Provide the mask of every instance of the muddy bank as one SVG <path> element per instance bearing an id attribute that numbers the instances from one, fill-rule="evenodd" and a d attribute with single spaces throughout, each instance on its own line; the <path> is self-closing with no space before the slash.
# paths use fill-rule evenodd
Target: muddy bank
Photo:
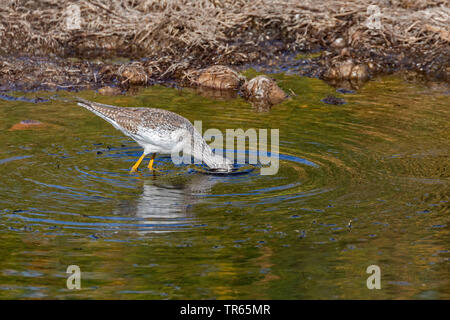
<path id="1" fill-rule="evenodd" d="M 345 2 L 337 1 L 288 1 L 276 2 L 267 0 L 255 1 L 194 1 L 175 0 L 166 2 L 154 1 L 99 0 L 81 1 L 47 1 L 40 3 L 11 0 L 0 8 L 0 91 L 12 90 L 63 89 L 74 90 L 107 86 L 124 88 L 135 85 L 150 85 L 156 82 L 176 82 L 183 85 L 192 71 L 218 64 L 233 66 L 238 69 L 256 66 L 269 72 L 289 70 L 299 74 L 326 79 L 337 86 L 358 88 L 359 84 L 372 76 L 403 70 L 414 71 L 422 77 L 450 82 L 450 62 L 449 41 L 450 9 L 446 1 L 398 0 Z M 342 64 L 354 64 L 347 77 L 340 69 Z M 362 77 L 350 77 L 353 69 L 361 73 Z M 335 82 L 351 82 L 343 86 Z"/>
<path id="2" fill-rule="evenodd" d="M 54 57 L 22 57 L 0 56 L 0 92 L 19 91 L 27 92 L 40 90 L 51 91 L 65 90 L 76 91 L 88 89 L 99 90 L 100 94 L 110 95 L 119 94 L 133 89 L 139 86 L 147 86 L 155 84 L 201 87 L 203 84 L 191 76 L 209 66 L 200 63 L 195 67 L 187 66 L 170 75 L 161 75 L 155 72 L 155 63 L 146 59 L 126 63 L 122 58 L 116 61 L 108 60 L 88 60 Z M 417 57 L 408 57 L 404 53 L 394 54 L 379 54 L 357 50 L 348 55 L 344 50 L 338 51 L 324 50 L 319 53 L 281 54 L 275 58 L 267 59 L 262 58 L 258 63 L 246 63 L 232 67 L 238 72 L 249 68 L 253 68 L 266 73 L 287 72 L 303 76 L 321 78 L 337 88 L 343 88 L 351 90 L 358 90 L 368 80 L 377 75 L 389 74 L 400 71 L 400 75 L 409 81 L 450 83 L 449 73 L 450 69 L 448 56 L 441 53 L 436 53 L 425 56 L 417 63 Z"/>

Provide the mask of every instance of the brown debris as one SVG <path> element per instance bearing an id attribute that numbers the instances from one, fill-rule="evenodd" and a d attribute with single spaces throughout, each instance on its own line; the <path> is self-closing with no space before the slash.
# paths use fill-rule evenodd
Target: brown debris
<path id="1" fill-rule="evenodd" d="M 450 10 L 448 0 L 404 0 L 372 1 L 287 0 L 280 2 L 269 0 L 195 0 L 148 1 L 140 0 L 85 0 L 81 1 L 59 0 L 32 1 L 18 0 L 5 0 L 0 7 L 0 91 L 46 89 L 66 89 L 77 90 L 101 87 L 105 85 L 145 85 L 152 81 L 179 80 L 191 70 L 198 70 L 210 65 L 223 65 L 238 66 L 255 64 L 271 67 L 280 65 L 289 54 L 319 49 L 325 53 L 313 61 L 318 63 L 306 71 L 298 70 L 299 74 L 323 77 L 324 71 L 335 65 L 335 56 L 351 58 L 358 64 L 366 64 L 371 74 L 392 72 L 396 70 L 415 70 L 444 81 L 450 81 L 449 54 L 448 50 Z M 146 59 L 129 65 L 130 70 L 112 63 L 61 59 L 61 58 L 97 58 L 126 57 L 133 60 Z M 81 24 L 78 29 L 67 28 L 67 8 L 72 3 L 79 5 Z M 374 3 L 380 8 L 380 29 L 371 28 L 367 23 L 369 19 L 368 6 Z M 18 58 L 27 54 L 30 63 Z"/>
<path id="2" fill-rule="evenodd" d="M 12 90 L 21 91 L 44 90 L 55 90 L 64 89 L 77 90 L 88 89 L 96 85 L 101 86 L 106 81 L 111 81 L 111 79 L 104 79 L 97 71 L 101 64 L 93 63 L 85 61 L 76 61 L 54 57 L 50 58 L 36 57 L 28 58 L 22 57 L 0 56 L 0 91 L 8 91 Z"/>
<path id="3" fill-rule="evenodd" d="M 34 1 L 6 0 L 0 8 L 0 51 L 9 54 L 45 55 L 52 54 L 62 57 L 102 57 L 125 56 L 133 59 L 148 58 L 156 64 L 151 76 L 159 78 L 176 76 L 176 72 L 202 68 L 206 65 L 217 64 L 235 65 L 268 61 L 286 52 L 307 51 L 318 47 L 340 49 L 343 43 L 357 49 L 368 50 L 375 48 L 383 52 L 395 49 L 397 53 L 405 52 L 419 59 L 425 59 L 429 47 L 434 52 L 445 53 L 448 48 L 448 40 L 450 9 L 446 0 L 400 0 L 376 1 L 380 14 L 381 29 L 374 29 L 366 24 L 369 18 L 368 7 L 373 1 L 286 0 L 281 2 L 270 0 L 199 0 L 195 1 L 181 0 L 162 1 L 126 0 L 85 0 L 81 1 L 57 0 Z M 76 3 L 80 9 L 81 24 L 78 29 L 67 28 L 67 8 L 72 3 Z"/>
<path id="4" fill-rule="evenodd" d="M 434 33 L 439 34 L 440 38 L 448 42 L 450 42 L 450 31 L 443 28 L 438 27 L 427 24 L 426 23 L 425 28 L 426 30 Z M 449 22 L 450 24 L 450 21 Z"/>

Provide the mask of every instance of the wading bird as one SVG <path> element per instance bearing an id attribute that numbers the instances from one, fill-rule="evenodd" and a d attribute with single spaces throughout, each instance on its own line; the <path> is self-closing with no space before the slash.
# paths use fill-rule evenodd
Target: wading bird
<path id="1" fill-rule="evenodd" d="M 173 112 L 161 109 L 153 108 L 142 108 L 120 107 L 91 102 L 81 98 L 77 98 L 78 105 L 87 109 L 110 123 L 116 128 L 137 142 L 144 150 L 142 155 L 131 169 L 131 172 L 136 172 L 139 166 L 147 154 L 152 154 L 148 167 L 151 171 L 155 170 L 154 165 L 155 154 L 178 154 L 182 151 L 205 163 L 209 168 L 218 170 L 231 171 L 233 167 L 231 161 L 219 155 L 215 155 L 210 147 L 189 120 Z"/>

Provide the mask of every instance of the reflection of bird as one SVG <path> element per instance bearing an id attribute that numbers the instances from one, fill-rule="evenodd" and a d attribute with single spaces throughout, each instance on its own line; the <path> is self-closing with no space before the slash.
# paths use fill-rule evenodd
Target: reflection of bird
<path id="1" fill-rule="evenodd" d="M 92 102 L 77 97 L 78 104 L 111 123 L 114 127 L 133 139 L 144 148 L 143 154 L 132 168 L 130 172 L 135 172 L 146 155 L 152 152 L 152 156 L 148 168 L 154 171 L 153 164 L 156 153 L 165 154 L 178 154 L 180 151 L 187 152 L 195 158 L 206 163 L 209 168 L 232 170 L 232 163 L 227 159 L 213 153 L 212 150 L 200 134 L 194 127 L 189 120 L 175 113 L 166 110 L 153 108 L 126 108 L 113 106 Z"/>
<path id="2" fill-rule="evenodd" d="M 185 225 L 193 222 L 195 217 L 191 211 L 191 207 L 205 199 L 203 196 L 210 193 L 213 186 L 221 180 L 208 175 L 194 174 L 192 175 L 168 175 L 156 180 L 146 179 L 138 180 L 142 182 L 142 192 L 139 196 L 121 200 L 118 202 L 118 206 L 114 209 L 114 213 L 122 217 L 127 216 L 134 218 L 139 221 L 139 225 L 138 233 L 143 234 L 150 232 L 165 232 L 176 231 L 179 226 Z"/>

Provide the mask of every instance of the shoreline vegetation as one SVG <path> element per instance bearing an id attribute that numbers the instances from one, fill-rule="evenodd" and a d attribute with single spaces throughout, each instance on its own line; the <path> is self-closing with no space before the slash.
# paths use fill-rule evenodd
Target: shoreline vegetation
<path id="1" fill-rule="evenodd" d="M 281 66 L 300 75 L 322 78 L 335 86 L 357 88 L 373 76 L 400 71 L 411 73 L 416 77 L 450 83 L 450 9 L 447 1 L 433 0 L 387 0 L 337 1 L 207 0 L 85 0 L 77 1 L 45 0 L 39 1 L 5 0 L 0 8 L 0 92 L 14 91 L 99 89 L 108 85 L 125 91 L 131 86 L 151 85 L 157 83 L 183 85 L 197 85 L 199 70 L 216 65 L 229 66 L 236 70 L 257 66 L 273 71 Z"/>

